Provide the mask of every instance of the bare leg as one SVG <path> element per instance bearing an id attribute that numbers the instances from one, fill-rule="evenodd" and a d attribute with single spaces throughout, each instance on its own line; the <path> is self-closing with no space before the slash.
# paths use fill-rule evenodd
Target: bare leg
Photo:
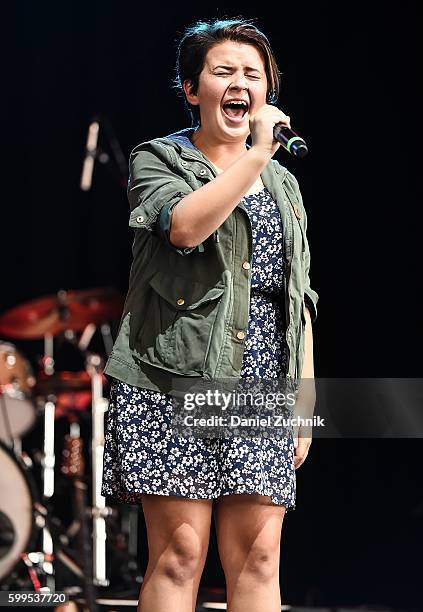
<path id="1" fill-rule="evenodd" d="M 78 612 L 78 607 L 74 601 L 70 601 L 68 602 L 60 605 L 54 608 L 54 612 Z"/>
<path id="2" fill-rule="evenodd" d="M 285 506 L 273 506 L 269 497 L 251 494 L 237 494 L 219 497 L 215 514 L 217 538 L 219 553 L 226 579 L 227 590 L 228 612 L 281 612 L 281 598 L 279 582 L 280 540 L 283 520 L 286 510 Z"/>
<path id="3" fill-rule="evenodd" d="M 172 496 L 142 495 L 142 505 L 146 522 L 148 545 L 148 565 L 140 593 L 138 608 L 138 612 L 195 612 L 198 589 L 208 550 L 212 509 L 212 500 L 194 500 Z"/>

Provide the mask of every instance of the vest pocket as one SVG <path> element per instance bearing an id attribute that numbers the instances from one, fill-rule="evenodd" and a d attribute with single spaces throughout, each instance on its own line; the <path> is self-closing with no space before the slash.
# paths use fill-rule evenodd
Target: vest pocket
<path id="1" fill-rule="evenodd" d="M 138 350 L 141 360 L 153 366 L 178 374 L 188 376 L 200 376 L 204 373 L 211 336 L 224 290 L 224 285 L 210 287 L 202 283 L 159 271 L 150 279 L 144 319 L 138 335 Z"/>

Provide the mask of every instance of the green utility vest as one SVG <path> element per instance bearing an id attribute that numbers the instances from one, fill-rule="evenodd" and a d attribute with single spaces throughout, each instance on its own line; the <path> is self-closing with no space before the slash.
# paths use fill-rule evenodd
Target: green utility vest
<path id="1" fill-rule="evenodd" d="M 240 378 L 249 315 L 251 271 L 252 251 L 252 231 L 250 219 L 241 201 L 219 228 L 202 243 L 194 247 L 178 248 L 169 242 L 169 229 L 173 207 L 184 197 L 214 178 L 217 173 L 213 165 L 189 140 L 192 127 L 163 138 L 157 138 L 137 146 L 131 153 L 128 192 L 131 213 L 129 224 L 135 231 L 128 292 L 117 338 L 105 369 L 106 374 L 133 385 L 166 393 L 172 388 L 174 379 L 180 377 L 194 377 L 213 380 Z M 310 253 L 306 234 L 307 218 L 297 181 L 289 171 L 275 160 L 270 160 L 261 175 L 262 181 L 279 207 L 283 228 L 284 283 L 283 308 L 286 314 L 286 339 L 288 351 L 287 377 L 298 389 L 304 358 L 305 305 L 310 309 L 312 323 L 316 320 L 318 295 L 309 285 Z"/>

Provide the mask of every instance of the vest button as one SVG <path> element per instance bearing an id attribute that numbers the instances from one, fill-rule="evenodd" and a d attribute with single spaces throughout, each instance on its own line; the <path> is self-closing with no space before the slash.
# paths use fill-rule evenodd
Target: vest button
<path id="1" fill-rule="evenodd" d="M 206 174 L 206 170 L 205 169 L 201 169 L 200 171 L 200 175 L 204 175 Z"/>
<path id="2" fill-rule="evenodd" d="M 183 298 L 179 298 L 176 303 L 178 304 L 176 305 L 182 306 L 180 305 L 184 305 L 185 301 Z"/>
<path id="3" fill-rule="evenodd" d="M 248 261 L 244 261 L 242 265 L 243 269 L 247 270 L 250 269 L 250 263 Z"/>
<path id="4" fill-rule="evenodd" d="M 142 223 L 144 221 L 144 217 L 142 216 L 138 216 L 136 219 L 137 223 Z"/>
<path id="5" fill-rule="evenodd" d="M 245 338 L 246 334 L 244 331 L 238 331 L 236 335 L 236 336 L 239 340 L 243 340 Z"/>

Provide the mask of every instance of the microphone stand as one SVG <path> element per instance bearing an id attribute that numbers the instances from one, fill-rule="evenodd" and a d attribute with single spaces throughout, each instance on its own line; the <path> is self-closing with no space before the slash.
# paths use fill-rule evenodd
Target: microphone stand
<path id="1" fill-rule="evenodd" d="M 127 174 L 127 163 L 119 142 L 117 138 L 110 122 L 106 116 L 101 114 L 96 114 L 89 126 L 86 145 L 84 162 L 81 175 L 80 186 L 81 190 L 86 191 L 90 191 L 92 184 L 92 179 L 95 161 L 99 161 L 101 164 L 106 165 L 111 172 L 118 181 L 122 188 L 126 189 L 128 177 Z M 109 154 L 102 149 L 98 144 L 100 133 L 100 126 L 104 133 L 116 165 L 111 164 L 111 160 Z M 115 172 L 117 166 L 118 173 Z"/>

